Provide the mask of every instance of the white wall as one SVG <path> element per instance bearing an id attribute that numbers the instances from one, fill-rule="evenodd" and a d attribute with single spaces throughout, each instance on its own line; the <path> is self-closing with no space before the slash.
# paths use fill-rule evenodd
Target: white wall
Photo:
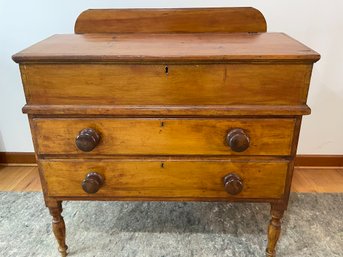
<path id="1" fill-rule="evenodd" d="M 89 8 L 163 7 L 253 6 L 261 10 L 267 19 L 269 31 L 285 32 L 322 54 L 321 60 L 315 65 L 308 104 L 312 109 L 312 115 L 304 117 L 299 148 L 299 153 L 308 154 L 343 154 L 343 117 L 342 113 L 343 105 L 343 1 L 339 0 L 326 1 L 322 0 L 291 0 L 275 1 L 257 0 L 253 1 L 227 0 L 175 0 L 171 1 L 141 0 L 112 1 L 108 0 L 61 0 L 57 1 L 35 0 L 0 0 L 0 151 L 33 151 L 27 117 L 21 113 L 21 109 L 25 102 L 18 67 L 11 59 L 11 55 L 24 48 L 53 34 L 64 33 L 72 33 L 75 20 L 80 12 Z"/>

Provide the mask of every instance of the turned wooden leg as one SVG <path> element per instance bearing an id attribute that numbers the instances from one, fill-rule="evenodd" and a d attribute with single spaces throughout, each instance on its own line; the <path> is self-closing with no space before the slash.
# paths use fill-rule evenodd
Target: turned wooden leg
<path id="1" fill-rule="evenodd" d="M 65 242 L 66 234 L 65 229 L 65 225 L 63 217 L 61 216 L 62 210 L 62 203 L 63 202 L 59 201 L 53 204 L 50 203 L 48 206 L 50 213 L 52 216 L 52 227 L 53 231 L 58 243 L 59 247 L 58 249 L 61 254 L 62 257 L 66 257 L 67 255 L 67 250 L 68 248 Z"/>
<path id="2" fill-rule="evenodd" d="M 280 235 L 281 229 L 281 221 L 285 209 L 284 206 L 279 205 L 275 204 L 271 204 L 271 218 L 268 229 L 268 243 L 266 251 L 266 256 L 269 257 L 275 257 L 276 255 L 276 245 L 278 241 Z"/>

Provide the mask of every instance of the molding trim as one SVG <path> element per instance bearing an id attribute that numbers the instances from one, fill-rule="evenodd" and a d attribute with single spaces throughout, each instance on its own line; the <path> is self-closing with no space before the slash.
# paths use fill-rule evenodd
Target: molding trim
<path id="1" fill-rule="evenodd" d="M 31 164 L 36 164 L 36 160 L 35 155 L 33 152 L 0 152 L 0 165 L 12 165 L 16 164 L 20 165 L 24 164 L 28 164 L 33 165 Z"/>
<path id="2" fill-rule="evenodd" d="M 312 154 L 314 155 L 297 155 L 295 161 L 295 166 L 308 167 L 343 167 L 343 155 L 318 155 Z"/>
<path id="3" fill-rule="evenodd" d="M 343 155 L 318 155 L 313 154 L 309 155 L 297 155 L 295 161 L 295 166 L 308 167 L 343 167 Z M 0 152 L 0 164 L 5 165 L 11 165 L 36 164 L 35 154 L 31 152 Z"/>

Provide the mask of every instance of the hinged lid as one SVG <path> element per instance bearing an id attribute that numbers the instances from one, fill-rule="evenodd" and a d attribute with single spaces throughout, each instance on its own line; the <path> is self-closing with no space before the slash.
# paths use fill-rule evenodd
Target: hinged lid
<path id="1" fill-rule="evenodd" d="M 55 35 L 13 56 L 13 60 L 17 62 L 137 62 L 141 63 L 146 62 L 194 62 L 198 63 L 241 62 L 261 62 L 280 61 L 313 62 L 319 60 L 319 54 L 295 40 L 284 34 L 280 33 L 204 33 L 198 34 L 190 33 L 174 34 L 94 34 L 72 35 Z"/>

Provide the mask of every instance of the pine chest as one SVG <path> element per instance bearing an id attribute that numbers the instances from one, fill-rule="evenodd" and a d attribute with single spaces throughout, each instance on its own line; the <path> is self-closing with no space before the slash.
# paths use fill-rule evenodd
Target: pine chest
<path id="1" fill-rule="evenodd" d="M 313 63 L 320 59 L 317 53 L 283 33 L 267 33 L 265 20 L 260 12 L 252 8 L 215 8 L 213 9 L 89 10 L 81 14 L 76 22 L 74 35 L 55 35 L 13 56 L 14 61 L 19 62 L 27 103 L 23 109 L 28 115 L 46 203 L 53 217 L 53 228 L 62 256 L 66 256 L 65 227 L 62 215 L 62 201 L 71 200 L 180 201 L 234 201 L 267 202 L 271 204 L 271 220 L 268 231 L 267 256 L 275 256 L 275 246 L 279 236 L 282 215 L 287 206 L 302 115 L 310 114 L 310 110 L 306 103 Z"/>

